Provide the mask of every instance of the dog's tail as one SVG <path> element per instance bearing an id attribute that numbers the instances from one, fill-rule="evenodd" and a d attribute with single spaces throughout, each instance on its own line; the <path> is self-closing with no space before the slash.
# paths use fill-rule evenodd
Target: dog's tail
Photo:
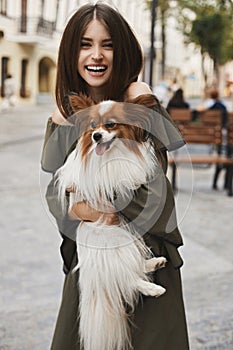
<path id="1" fill-rule="evenodd" d="M 81 344 L 85 350 L 121 350 L 132 349 L 129 328 L 129 316 L 125 309 L 132 311 L 138 298 L 139 293 L 135 284 L 141 274 L 142 258 L 137 246 L 133 241 L 131 236 L 131 241 L 126 242 L 127 232 L 119 227 L 107 226 L 102 225 L 102 230 L 98 225 L 87 223 L 83 223 L 78 231 L 78 240 L 81 236 L 82 242 L 78 242 L 79 268 L 80 303 L 79 307 L 80 335 Z M 95 248 L 93 245 L 94 241 L 96 244 Z M 87 241 L 83 244 L 83 240 Z"/>

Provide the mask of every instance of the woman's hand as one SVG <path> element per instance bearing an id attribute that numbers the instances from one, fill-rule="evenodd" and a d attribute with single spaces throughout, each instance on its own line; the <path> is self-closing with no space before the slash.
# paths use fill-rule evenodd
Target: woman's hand
<path id="1" fill-rule="evenodd" d="M 115 212 L 108 210 L 107 212 L 103 212 L 93 208 L 87 202 L 83 201 L 74 204 L 69 211 L 69 217 L 74 220 L 78 220 L 89 221 L 93 222 L 98 221 L 102 222 L 107 225 L 118 225 L 120 221 L 118 216 Z"/>

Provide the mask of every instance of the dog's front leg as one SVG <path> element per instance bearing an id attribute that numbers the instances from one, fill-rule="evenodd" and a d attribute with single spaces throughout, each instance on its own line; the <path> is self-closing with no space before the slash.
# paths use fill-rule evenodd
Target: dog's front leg
<path id="1" fill-rule="evenodd" d="M 151 296 L 158 297 L 165 293 L 166 291 L 166 289 L 161 286 L 151 282 L 140 279 L 137 282 L 137 288 L 143 295 L 147 296 Z"/>
<path id="2" fill-rule="evenodd" d="M 165 257 L 157 257 L 159 258 L 154 257 L 145 261 L 145 272 L 148 273 L 152 272 L 158 269 L 165 267 L 167 260 Z"/>

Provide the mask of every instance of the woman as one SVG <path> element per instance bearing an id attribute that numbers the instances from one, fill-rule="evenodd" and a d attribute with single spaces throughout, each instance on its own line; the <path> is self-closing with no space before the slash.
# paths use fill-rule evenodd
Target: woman
<path id="1" fill-rule="evenodd" d="M 168 113 L 169 111 L 169 109 L 176 108 L 183 108 L 188 109 L 190 107 L 188 103 L 184 100 L 183 91 L 181 88 L 178 88 L 174 93 L 172 97 L 168 103 L 167 108 Z"/>
<path id="2" fill-rule="evenodd" d="M 138 42 L 128 24 L 116 10 L 105 4 L 98 3 L 94 5 L 85 5 L 78 10 L 69 21 L 63 35 L 59 51 L 56 92 L 58 111 L 49 119 L 46 134 L 42 159 L 42 167 L 45 171 L 53 173 L 63 164 L 68 154 L 73 148 L 78 136 L 66 119 L 73 114 L 66 97 L 72 93 L 83 93 L 91 97 L 96 103 L 103 100 L 110 99 L 118 101 L 132 101 L 140 95 L 151 94 L 150 88 L 144 83 L 137 82 L 138 76 L 142 68 L 143 60 L 141 49 Z M 174 220 L 174 201 L 172 191 L 169 183 L 166 178 L 165 204 L 160 216 L 144 236 L 145 241 L 152 249 L 156 256 L 166 256 L 168 262 L 165 268 L 156 273 L 154 277 L 157 282 L 165 287 L 167 291 L 163 296 L 156 299 L 151 297 L 142 297 L 132 317 L 131 333 L 132 337 L 132 345 L 134 350 L 185 350 L 189 349 L 179 268 L 183 263 L 176 248 L 182 244 L 182 240 L 177 225 L 170 230 L 166 230 L 172 216 Z M 62 300 L 52 343 L 51 350 L 76 350 L 80 349 L 78 334 L 78 274 L 70 272 L 79 260 L 76 253 L 75 232 L 80 220 L 95 221 L 103 214 L 93 209 L 85 202 L 76 203 L 69 212 L 64 216 L 57 198 L 53 179 L 48 187 L 46 196 L 49 208 L 57 221 L 58 227 L 63 239 L 61 251 L 64 262 L 64 270 L 66 274 Z M 142 212 L 141 219 L 138 225 L 143 226 L 152 210 L 143 217 L 145 201 L 150 192 L 145 186 L 139 189 L 132 200 L 121 212 L 129 221 L 133 221 Z M 119 219 L 117 213 L 104 213 L 109 225 L 117 223 Z M 160 152 L 164 172 L 166 172 L 166 151 L 161 148 Z M 168 121 L 169 117 L 159 104 L 157 108 L 162 115 L 163 119 Z M 168 132 L 169 143 L 173 143 L 173 134 Z"/>

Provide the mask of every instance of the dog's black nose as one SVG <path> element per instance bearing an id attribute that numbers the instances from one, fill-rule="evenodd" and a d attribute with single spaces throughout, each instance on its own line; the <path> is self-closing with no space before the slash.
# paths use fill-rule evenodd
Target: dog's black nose
<path id="1" fill-rule="evenodd" d="M 98 132 L 97 132 L 93 134 L 93 139 L 97 142 L 101 140 L 102 136 L 102 134 Z"/>

